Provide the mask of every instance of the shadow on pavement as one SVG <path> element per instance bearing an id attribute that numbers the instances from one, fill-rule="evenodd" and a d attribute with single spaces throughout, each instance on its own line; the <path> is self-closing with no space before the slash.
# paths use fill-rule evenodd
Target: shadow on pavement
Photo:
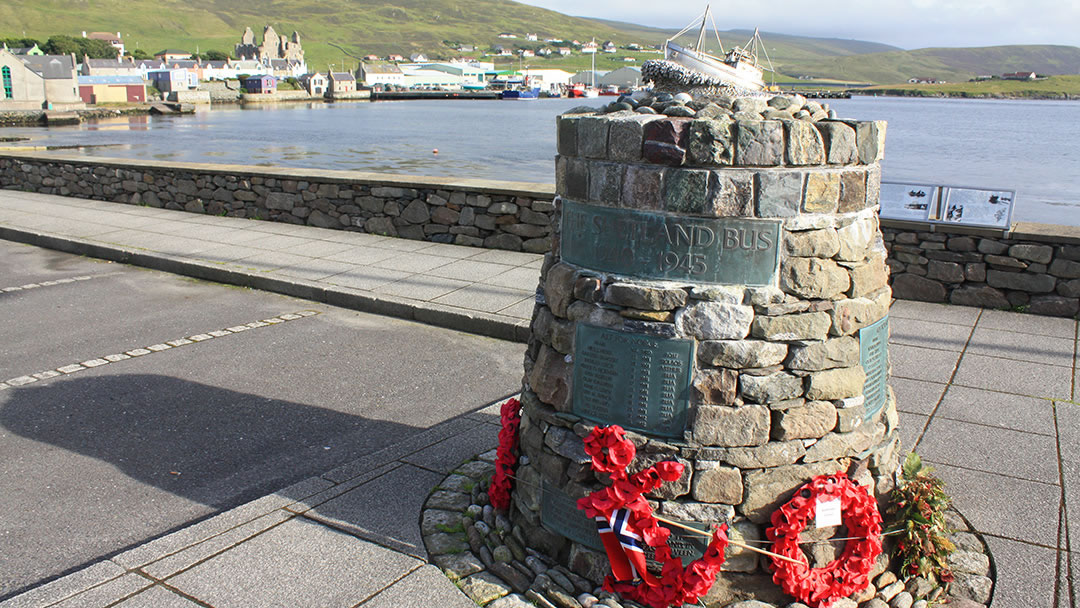
<path id="1" fill-rule="evenodd" d="M 0 600 L 27 586 L 61 576 L 85 563 L 165 533 L 395 443 L 423 429 L 402 424 L 365 418 L 322 408 L 246 394 L 161 375 L 112 375 L 60 378 L 0 392 L 0 530 Z"/>

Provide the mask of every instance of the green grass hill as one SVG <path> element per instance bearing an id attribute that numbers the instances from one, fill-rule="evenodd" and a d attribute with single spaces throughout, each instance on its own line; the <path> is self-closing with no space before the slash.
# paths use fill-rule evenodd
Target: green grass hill
<path id="1" fill-rule="evenodd" d="M 246 0 L 7 0 L 0 4 L 0 37 L 45 39 L 56 34 L 79 36 L 82 31 L 121 32 L 128 49 L 154 53 L 164 48 L 232 53 L 245 27 L 251 27 L 259 37 L 265 24 L 272 25 L 280 35 L 299 31 L 311 69 L 326 70 L 329 64 L 356 66 L 356 60 L 345 55 L 336 45 L 356 56 L 423 53 L 438 59 L 459 55 L 445 43 L 452 42 L 487 48 L 494 44 L 539 48 L 544 38 L 612 40 L 621 47 L 627 43 L 659 44 L 675 31 L 619 22 L 579 18 L 506 0 L 277 0 L 257 4 Z M 763 33 L 764 49 L 776 70 L 778 83 L 805 76 L 844 82 L 905 83 L 911 77 L 932 77 L 960 83 L 978 75 L 1030 70 L 1045 74 L 1080 74 L 1080 47 L 1040 45 L 906 50 L 872 42 Z M 596 69 L 607 70 L 657 57 L 656 53 L 620 51 L 614 54 L 597 54 Z M 567 58 L 531 58 L 522 67 L 560 67 L 570 70 L 588 69 L 590 56 L 577 54 Z M 726 47 L 744 44 L 752 32 L 736 30 L 719 33 Z M 519 67 L 516 59 L 500 61 L 500 66 Z M 540 42 L 527 42 L 525 33 L 539 34 Z M 517 34 L 517 39 L 499 39 L 501 32 Z"/>

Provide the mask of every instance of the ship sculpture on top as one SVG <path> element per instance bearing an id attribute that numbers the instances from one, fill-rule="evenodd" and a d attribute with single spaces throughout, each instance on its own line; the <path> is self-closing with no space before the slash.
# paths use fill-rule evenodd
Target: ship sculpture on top
<path id="1" fill-rule="evenodd" d="M 763 47 L 757 28 L 745 46 L 736 46 L 725 52 L 713 21 L 710 8 L 707 4 L 704 14 L 665 42 L 665 60 L 649 60 L 642 65 L 642 75 L 644 80 L 653 82 L 654 89 L 658 91 L 697 93 L 707 95 L 746 95 L 764 92 L 766 88 L 763 77 L 763 69 L 758 63 L 758 49 Z M 705 51 L 705 29 L 711 21 L 721 57 Z M 683 46 L 674 41 L 700 24 L 696 44 Z"/>

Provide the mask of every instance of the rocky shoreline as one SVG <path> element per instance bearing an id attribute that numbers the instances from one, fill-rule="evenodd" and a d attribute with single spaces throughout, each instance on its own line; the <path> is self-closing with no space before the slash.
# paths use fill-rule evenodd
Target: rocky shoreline
<path id="1" fill-rule="evenodd" d="M 46 110 L 11 110 L 0 112 L 0 127 L 46 126 Z M 129 115 L 144 115 L 150 113 L 150 105 L 140 105 L 111 108 L 98 108 L 73 110 L 72 113 L 77 114 L 83 122 L 94 119 L 110 118 Z"/>

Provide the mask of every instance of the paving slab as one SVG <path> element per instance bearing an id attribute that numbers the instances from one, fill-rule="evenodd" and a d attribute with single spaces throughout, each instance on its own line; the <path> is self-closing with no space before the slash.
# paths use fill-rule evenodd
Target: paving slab
<path id="1" fill-rule="evenodd" d="M 1061 490 L 1059 485 L 1042 483 L 995 474 L 950 466 L 928 460 L 936 475 L 946 482 L 945 490 L 959 509 L 978 531 L 1026 543 L 1056 547 Z"/>
<path id="2" fill-rule="evenodd" d="M 932 319 L 936 322 L 948 323 L 973 327 L 980 316 L 981 309 L 969 307 L 947 305 L 907 300 L 895 300 L 890 309 L 890 319 L 903 318 L 918 320 Z"/>
<path id="3" fill-rule="evenodd" d="M 889 345 L 889 358 L 892 369 L 892 375 L 897 377 L 941 383 L 946 383 L 950 381 L 961 354 L 960 352 L 902 345 Z"/>
<path id="4" fill-rule="evenodd" d="M 920 452 L 923 457 L 934 462 L 1052 484 L 1058 484 L 1060 479 L 1056 440 L 1053 436 L 1034 434 L 936 417 L 930 423 L 919 445 Z"/>
<path id="5" fill-rule="evenodd" d="M 900 344 L 944 350 L 963 351 L 972 333 L 971 327 L 967 326 L 901 317 L 891 318 L 889 322 L 890 344 Z"/>
<path id="6" fill-rule="evenodd" d="M 160 585 L 155 585 L 117 604 L 113 608 L 198 608 L 198 604 Z"/>
<path id="7" fill-rule="evenodd" d="M 988 328 L 980 325 L 974 332 L 967 350 L 969 354 L 983 355 L 1067 367 L 1073 367 L 1075 339 L 1032 334 Z"/>
<path id="8" fill-rule="evenodd" d="M 421 559 L 427 556 L 418 525 L 423 504 L 429 492 L 441 482 L 445 475 L 406 464 L 398 467 L 329 501 L 324 503 L 305 513 L 306 517 Z"/>
<path id="9" fill-rule="evenodd" d="M 459 466 L 463 462 L 497 445 L 500 427 L 496 424 L 482 424 L 466 432 L 454 436 L 403 458 L 402 460 L 419 467 L 444 474 L 448 474 Z"/>
<path id="10" fill-rule="evenodd" d="M 937 412 L 938 417 L 947 418 L 1030 433 L 1055 436 L 1054 410 L 1052 401 L 1031 397 L 1025 397 L 1012 394 L 958 386 L 950 386 L 943 399 Z"/>
<path id="11" fill-rule="evenodd" d="M 354 606 L 383 590 L 423 563 L 419 560 L 302 518 L 296 518 L 168 580 L 168 584 L 184 593 L 216 608 L 248 608 L 252 606 L 316 606 L 331 608 Z"/>
<path id="12" fill-rule="evenodd" d="M 897 377 L 895 375 L 889 379 L 889 384 L 895 392 L 897 401 L 898 411 L 930 415 L 939 404 L 948 384 Z"/>
<path id="13" fill-rule="evenodd" d="M 476 604 L 466 596 L 435 566 L 427 565 L 414 571 L 407 576 L 363 603 L 362 608 L 399 608 L 418 607 L 461 608 L 476 608 Z"/>
<path id="14" fill-rule="evenodd" d="M 978 325 L 983 328 L 1002 330 L 1039 335 L 1075 339 L 1077 324 L 1076 320 L 1070 319 L 1040 316 L 1006 311 L 992 310 L 983 310 Z"/>
<path id="15" fill-rule="evenodd" d="M 960 364 L 954 381 L 956 385 L 1048 399 L 1072 399 L 1073 373 L 1072 368 L 980 355 L 965 354 Z"/>
<path id="16" fill-rule="evenodd" d="M 1069 606 L 1067 581 L 1059 579 L 1056 574 L 1058 553 L 1055 549 L 1027 544 L 987 535 L 986 540 L 995 562 L 998 566 L 996 583 L 990 608 L 1065 608 Z"/>

